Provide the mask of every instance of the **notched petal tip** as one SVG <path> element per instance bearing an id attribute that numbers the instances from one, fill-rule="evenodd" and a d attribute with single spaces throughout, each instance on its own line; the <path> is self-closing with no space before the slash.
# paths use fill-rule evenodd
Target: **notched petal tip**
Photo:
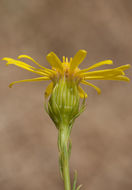
<path id="1" fill-rule="evenodd" d="M 107 61 L 103 61 L 106 62 L 108 64 L 113 64 L 113 61 L 111 60 L 105 60 Z"/>
<path id="2" fill-rule="evenodd" d="M 1 61 L 9 61 L 9 58 L 5 57 L 1 59 L 3 60 Z"/>
<path id="3" fill-rule="evenodd" d="M 3 61 L 7 61 L 8 62 L 4 65 L 8 66 L 10 64 L 12 64 L 10 63 L 14 60 L 11 58 L 6 57 L 2 58 Z"/>

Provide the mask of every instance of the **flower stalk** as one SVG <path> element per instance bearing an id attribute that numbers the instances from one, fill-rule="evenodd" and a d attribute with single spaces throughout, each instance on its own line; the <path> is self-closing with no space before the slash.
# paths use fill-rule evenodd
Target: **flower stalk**
<path id="1" fill-rule="evenodd" d="M 59 155 L 59 159 L 60 171 L 62 178 L 64 182 L 64 184 L 65 190 L 71 190 L 70 176 L 69 167 L 70 150 L 70 146 L 71 147 L 69 143 L 70 143 L 69 139 L 70 135 L 69 126 L 68 126 L 64 123 L 63 122 L 60 126 L 59 132 L 58 135 L 58 143 Z"/>

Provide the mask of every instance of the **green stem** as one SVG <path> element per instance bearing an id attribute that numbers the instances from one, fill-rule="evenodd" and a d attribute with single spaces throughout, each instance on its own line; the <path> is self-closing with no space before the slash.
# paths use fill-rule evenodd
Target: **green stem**
<path id="1" fill-rule="evenodd" d="M 64 163 L 63 173 L 64 177 L 64 182 L 65 190 L 70 190 L 71 188 L 70 181 L 69 168 L 69 163 L 67 154 L 64 161 L 65 165 Z"/>
<path id="2" fill-rule="evenodd" d="M 69 169 L 69 150 L 68 152 L 69 148 L 68 149 L 69 141 L 69 127 L 63 124 L 62 124 L 59 129 L 58 144 L 60 155 L 60 161 L 62 177 L 63 177 L 65 190 L 71 190 L 70 178 Z"/>

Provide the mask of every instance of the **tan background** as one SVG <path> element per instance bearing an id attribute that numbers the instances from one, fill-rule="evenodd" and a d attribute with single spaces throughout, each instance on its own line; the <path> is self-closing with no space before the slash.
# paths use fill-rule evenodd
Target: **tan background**
<path id="1" fill-rule="evenodd" d="M 66 0 L 0 0 L 0 57 L 8 56 L 14 58 L 21 54 L 26 54 L 31 56 L 44 65 L 49 67 L 45 59 L 46 54 L 51 51 L 56 52 L 61 58 L 64 54 L 69 57 L 74 55 L 78 49 L 86 49 L 88 52 L 88 56 L 80 68 L 84 68 L 99 61 L 107 59 L 112 59 L 116 66 L 124 64 L 131 64 L 132 56 L 132 0 Z M 63 189 L 63 184 L 59 175 L 58 164 L 57 135 L 57 131 L 52 122 L 44 111 L 43 102 L 43 94 L 47 83 L 43 82 L 25 83 L 17 85 L 10 89 L 8 88 L 8 84 L 13 81 L 27 78 L 36 77 L 36 76 L 13 66 L 6 67 L 1 60 L 0 71 L 0 190 L 38 190 L 49 189 L 59 190 Z M 102 93 L 99 97 L 94 90 L 89 87 L 85 88 L 90 97 L 87 100 L 87 110 L 77 119 L 72 132 L 72 140 L 73 148 L 70 162 L 71 166 L 71 176 L 73 177 L 74 168 L 78 170 L 78 184 L 84 184 L 82 189 L 87 190 L 132 190 L 132 107 L 132 84 L 123 82 L 99 81 L 94 82 L 102 88 Z M 131 79 L 131 69 L 127 72 Z"/>

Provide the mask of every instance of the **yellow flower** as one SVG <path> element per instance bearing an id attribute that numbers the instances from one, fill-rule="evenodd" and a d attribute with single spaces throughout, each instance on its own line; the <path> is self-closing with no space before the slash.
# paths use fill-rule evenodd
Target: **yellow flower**
<path id="1" fill-rule="evenodd" d="M 47 97 L 51 94 L 52 90 L 55 85 L 59 80 L 61 78 L 71 81 L 74 81 L 77 85 L 79 94 L 81 98 L 87 97 L 87 95 L 84 91 L 79 85 L 81 83 L 93 87 L 99 94 L 101 91 L 98 87 L 94 85 L 87 81 L 94 80 L 114 80 L 125 81 L 129 81 L 129 78 L 125 75 L 124 71 L 130 67 L 130 65 L 129 64 L 118 67 L 117 68 L 102 70 L 90 71 L 92 70 L 103 65 L 110 65 L 114 63 L 110 60 L 106 60 L 95 64 L 85 69 L 80 70 L 78 67 L 81 62 L 83 61 L 86 56 L 87 52 L 84 50 L 79 50 L 72 59 L 71 57 L 69 62 L 68 58 L 63 56 L 63 61 L 62 61 L 57 57 L 55 53 L 52 52 L 47 55 L 47 60 L 50 64 L 51 65 L 51 69 L 46 68 L 41 65 L 35 61 L 35 60 L 30 57 L 26 55 L 20 55 L 17 59 L 25 58 L 30 60 L 34 62 L 38 67 L 39 68 L 36 68 L 22 61 L 9 58 L 6 57 L 2 59 L 6 61 L 7 61 L 6 65 L 12 64 L 22 68 L 29 71 L 37 74 L 41 76 L 41 77 L 16 81 L 12 82 L 9 86 L 10 87 L 15 84 L 18 83 L 22 82 L 41 81 L 51 80 L 51 82 L 47 87 L 45 93 L 45 97 Z"/>

